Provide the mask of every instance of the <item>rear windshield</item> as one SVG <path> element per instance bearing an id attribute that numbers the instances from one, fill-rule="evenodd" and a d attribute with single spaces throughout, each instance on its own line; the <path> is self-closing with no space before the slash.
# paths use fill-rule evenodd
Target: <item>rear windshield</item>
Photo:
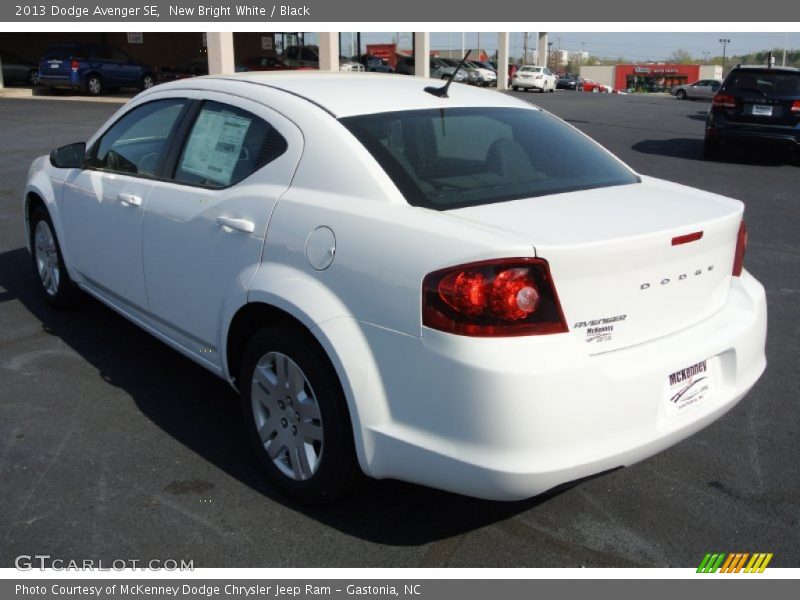
<path id="1" fill-rule="evenodd" d="M 43 60 L 54 59 L 67 59 L 78 56 L 86 56 L 88 50 L 84 47 L 79 45 L 62 45 L 58 46 L 52 46 L 47 48 L 42 58 Z"/>
<path id="2" fill-rule="evenodd" d="M 343 118 L 342 122 L 368 150 L 392 179 L 410 204 L 443 210 L 579 190 L 637 183 L 638 177 L 612 156 L 590 140 L 550 114 L 538 110 L 519 108 L 452 108 L 394 112 Z"/>
<path id="3" fill-rule="evenodd" d="M 734 71 L 725 83 L 726 90 L 733 91 L 754 91 L 769 95 L 800 96 L 800 72 L 786 72 L 765 69 L 761 71 L 751 69 Z"/>

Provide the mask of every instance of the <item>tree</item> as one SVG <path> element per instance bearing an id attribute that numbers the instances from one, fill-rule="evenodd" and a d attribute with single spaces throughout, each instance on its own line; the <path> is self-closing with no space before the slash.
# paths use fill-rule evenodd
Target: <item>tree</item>
<path id="1" fill-rule="evenodd" d="M 688 64 L 696 62 L 693 58 L 691 54 L 687 51 L 683 49 L 676 49 L 667 57 L 666 62 L 673 64 Z"/>

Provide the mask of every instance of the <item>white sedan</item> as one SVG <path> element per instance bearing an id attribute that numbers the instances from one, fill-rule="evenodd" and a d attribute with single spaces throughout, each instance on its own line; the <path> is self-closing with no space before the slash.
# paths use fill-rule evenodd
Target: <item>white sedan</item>
<path id="1" fill-rule="evenodd" d="M 557 85 L 557 76 L 550 71 L 550 69 L 542 66 L 522 66 L 515 74 L 512 80 L 512 88 L 515 92 L 520 90 L 527 91 L 536 89 L 542 92 L 554 92 Z"/>
<path id="2" fill-rule="evenodd" d="M 746 235 L 739 201 L 638 174 L 585 135 L 550 114 L 513 97 L 466 86 L 451 86 L 449 93 L 430 80 L 374 74 L 254 73 L 186 79 L 147 90 L 118 111 L 88 142 L 63 147 L 33 161 L 24 194 L 25 230 L 39 287 L 52 306 L 64 306 L 86 291 L 239 390 L 248 434 L 268 477 L 281 491 L 304 502 L 328 502 L 351 490 L 361 476 L 399 479 L 483 498 L 513 500 L 533 496 L 560 484 L 640 461 L 693 434 L 731 409 L 757 381 L 765 367 L 765 290 L 743 267 Z"/>

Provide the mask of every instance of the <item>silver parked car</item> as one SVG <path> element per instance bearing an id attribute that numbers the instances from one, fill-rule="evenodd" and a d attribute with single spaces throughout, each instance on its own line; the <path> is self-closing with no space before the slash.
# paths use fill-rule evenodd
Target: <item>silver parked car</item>
<path id="1" fill-rule="evenodd" d="M 711 79 L 701 80 L 691 84 L 685 84 L 673 87 L 669 92 L 679 100 L 696 99 L 704 99 L 711 100 L 722 84 L 722 80 Z"/>

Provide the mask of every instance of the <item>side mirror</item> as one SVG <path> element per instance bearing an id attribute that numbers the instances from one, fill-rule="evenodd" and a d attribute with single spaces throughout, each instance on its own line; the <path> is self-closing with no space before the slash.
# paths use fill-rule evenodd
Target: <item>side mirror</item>
<path id="1" fill-rule="evenodd" d="M 78 142 L 58 148 L 50 152 L 50 163 L 57 168 L 82 168 L 83 166 L 86 149 L 86 142 Z"/>

